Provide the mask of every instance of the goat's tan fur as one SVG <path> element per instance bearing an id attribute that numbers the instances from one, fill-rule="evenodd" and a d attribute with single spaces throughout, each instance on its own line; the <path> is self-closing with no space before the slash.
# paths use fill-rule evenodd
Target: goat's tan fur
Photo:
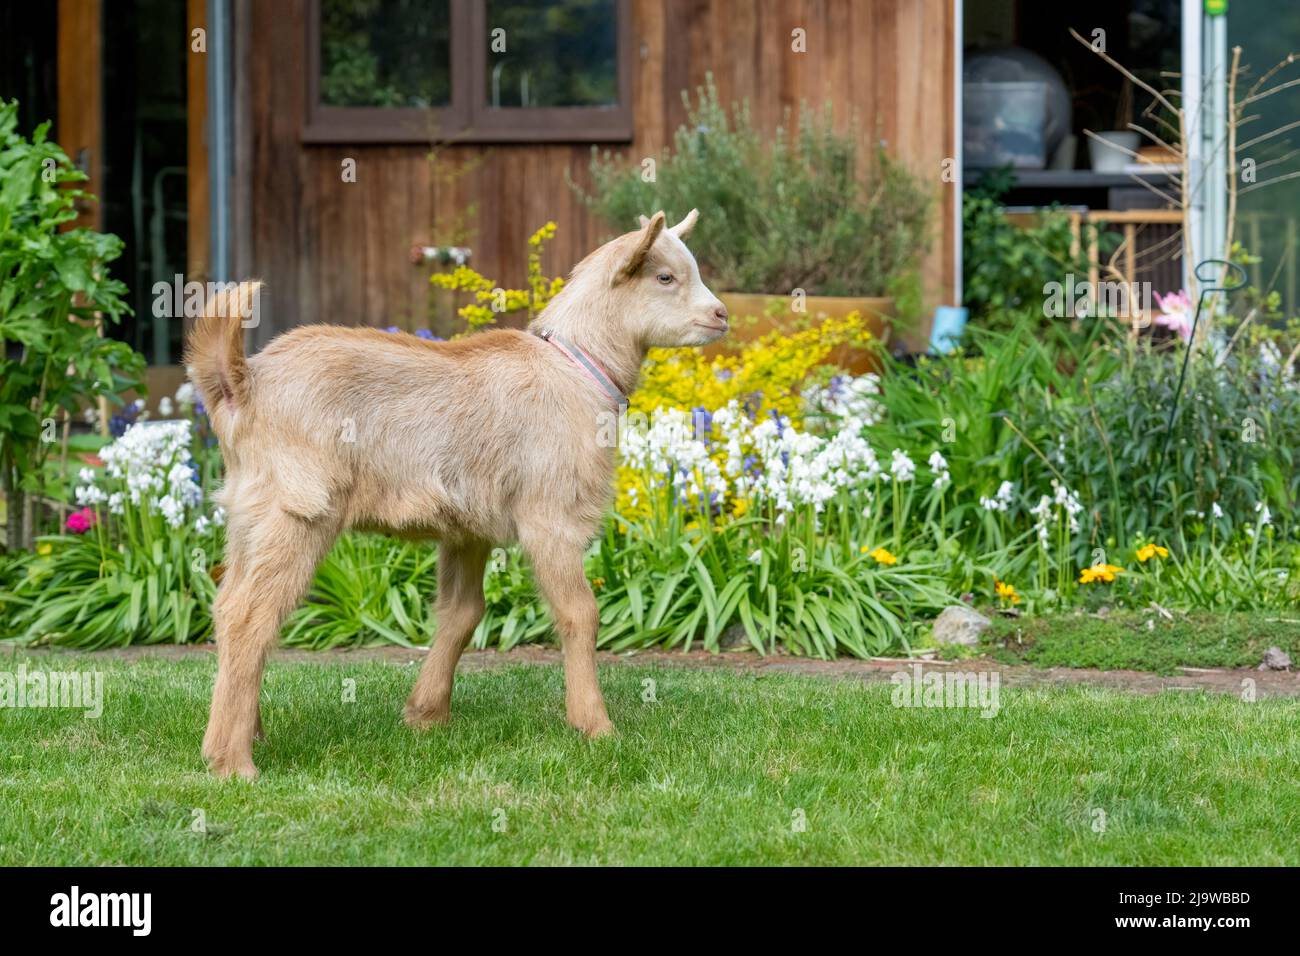
<path id="1" fill-rule="evenodd" d="M 259 698 L 264 662 L 288 613 L 301 601 L 320 559 L 346 527 L 440 539 L 436 638 L 406 706 L 406 721 L 416 728 L 448 721 L 454 668 L 484 609 L 482 578 L 492 544 L 519 542 L 552 609 L 564 650 L 567 720 L 591 737 L 612 732 L 596 673 L 597 604 L 583 571 L 582 554 L 599 528 L 611 494 L 613 450 L 602 443 L 600 423 L 612 412 L 610 400 L 557 347 L 528 332 L 498 329 L 442 344 L 372 329 L 311 325 L 281 335 L 256 356 L 245 358 L 240 317 L 259 290 L 254 282 L 214 295 L 189 339 L 186 361 L 221 443 L 227 475 L 219 500 L 228 513 L 226 567 L 214 608 L 219 667 L 203 752 L 215 774 L 253 777 L 252 742 L 261 732 Z M 681 240 L 696 220 L 694 210 L 680 225 L 666 230 L 662 213 L 588 255 L 530 329 L 556 333 L 594 356 L 624 393 L 633 391 L 648 347 L 704 345 L 726 332 L 726 310 L 701 282 L 695 261 Z"/>

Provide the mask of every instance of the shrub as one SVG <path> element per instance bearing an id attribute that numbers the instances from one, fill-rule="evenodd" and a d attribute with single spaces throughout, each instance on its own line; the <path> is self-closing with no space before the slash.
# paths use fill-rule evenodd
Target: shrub
<path id="1" fill-rule="evenodd" d="M 1071 272 L 1083 279 L 1088 275 L 1088 264 L 1082 253 L 1083 241 L 1073 253 L 1074 238 L 1067 213 L 1055 207 L 1040 211 L 1035 224 L 1023 226 L 1010 222 L 998 198 L 1011 184 L 1004 174 L 990 173 L 974 188 L 963 193 L 963 299 L 975 321 L 987 328 L 1004 328 L 1019 314 L 1035 314 L 1043 324 L 1044 285 Z"/>
<path id="2" fill-rule="evenodd" d="M 673 147 L 658 159 L 653 182 L 644 180 L 641 165 L 630 166 L 624 158 L 592 151 L 590 194 L 574 184 L 575 190 L 598 215 L 619 231 L 634 227 L 638 215 L 661 209 L 675 222 L 696 206 L 703 212 L 690 241 L 703 273 L 719 288 L 732 291 L 781 293 L 802 288 L 807 294 L 885 296 L 911 276 L 926 249 L 930 197 L 920 181 L 879 149 L 872 158 L 872 171 L 865 178 L 855 130 L 835 132 L 828 107 L 820 117 L 804 105 L 792 130 L 783 125 L 770 135 L 754 126 L 747 106 L 723 109 L 710 76 L 693 106 L 685 93 L 689 122 L 676 131 Z"/>
<path id="3" fill-rule="evenodd" d="M 81 228 L 62 229 L 78 216 L 74 205 L 87 194 L 67 185 L 87 179 L 47 137 L 49 122 L 37 127 L 30 142 L 17 132 L 17 103 L 0 101 L 0 340 L 4 350 L 0 360 L 0 471 L 8 504 L 8 544 L 14 548 L 22 539 L 23 494 L 38 493 L 46 455 L 55 446 L 56 413 L 74 414 L 82 403 L 102 395 L 120 403 L 119 393 L 136 384 L 144 360 L 125 344 L 100 337 L 95 315 L 114 323 L 128 307 L 121 297 L 126 286 L 107 276 L 106 264 L 119 256 L 123 245 L 117 237 Z"/>
<path id="4" fill-rule="evenodd" d="M 466 333 L 470 333 L 494 324 L 501 314 L 523 313 L 527 321 L 531 321 L 563 287 L 565 281 L 560 277 L 548 278 L 542 274 L 541 258 L 545 243 L 554 237 L 557 228 L 555 222 L 547 222 L 528 239 L 527 275 L 528 289 L 504 289 L 469 266 L 461 263 L 451 273 L 434 273 L 429 280 L 436 287 L 455 292 L 468 293 L 473 300 L 457 312 L 466 322 Z"/>

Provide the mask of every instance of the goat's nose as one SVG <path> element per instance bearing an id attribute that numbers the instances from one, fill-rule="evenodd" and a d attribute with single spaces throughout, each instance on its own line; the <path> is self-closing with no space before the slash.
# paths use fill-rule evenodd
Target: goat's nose
<path id="1" fill-rule="evenodd" d="M 713 312 L 713 316 L 725 324 L 727 322 L 729 314 L 725 305 L 720 302 Z"/>

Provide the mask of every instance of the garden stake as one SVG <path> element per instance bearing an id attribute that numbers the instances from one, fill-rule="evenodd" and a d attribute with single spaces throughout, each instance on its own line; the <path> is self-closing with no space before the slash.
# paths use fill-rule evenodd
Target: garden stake
<path id="1" fill-rule="evenodd" d="M 1148 524 L 1152 520 L 1155 498 L 1159 487 L 1168 446 L 1191 354 L 1195 346 L 1199 319 L 1207 295 L 1211 293 L 1235 291 L 1245 285 L 1246 275 L 1241 265 L 1220 259 L 1206 259 L 1197 264 L 1194 270 L 1195 278 L 1202 284 L 1183 362 L 1158 460 L 1155 478 L 1149 497 L 1146 518 Z M 1203 276 L 1201 271 L 1207 267 L 1221 267 L 1237 276 L 1239 280 L 1235 285 L 1209 286 L 1204 284 L 1215 280 L 1211 277 Z"/>

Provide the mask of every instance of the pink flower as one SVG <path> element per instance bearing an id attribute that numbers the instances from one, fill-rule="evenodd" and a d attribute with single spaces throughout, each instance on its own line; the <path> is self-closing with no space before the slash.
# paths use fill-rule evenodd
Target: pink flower
<path id="1" fill-rule="evenodd" d="M 1184 289 L 1174 293 L 1169 293 L 1163 296 L 1155 292 L 1155 298 L 1162 312 L 1154 318 L 1155 324 L 1175 331 L 1185 343 L 1190 339 L 1194 313 L 1194 308 L 1189 295 Z"/>
<path id="2" fill-rule="evenodd" d="M 97 515 L 93 508 L 85 507 L 78 511 L 73 513 L 68 516 L 65 527 L 67 531 L 76 534 L 83 534 L 95 525 L 97 521 Z"/>

